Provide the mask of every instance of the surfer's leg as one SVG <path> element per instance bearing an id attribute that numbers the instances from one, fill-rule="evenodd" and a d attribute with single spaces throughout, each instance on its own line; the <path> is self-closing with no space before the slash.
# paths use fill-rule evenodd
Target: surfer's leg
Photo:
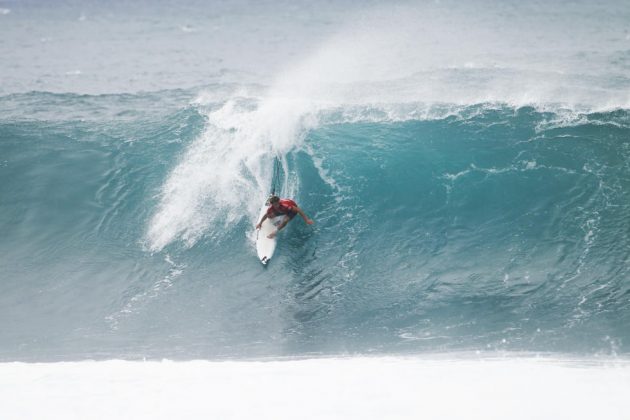
<path id="1" fill-rule="evenodd" d="M 295 212 L 291 212 L 287 214 L 286 214 L 283 220 L 283 225 L 287 225 L 295 216 L 296 214 Z"/>

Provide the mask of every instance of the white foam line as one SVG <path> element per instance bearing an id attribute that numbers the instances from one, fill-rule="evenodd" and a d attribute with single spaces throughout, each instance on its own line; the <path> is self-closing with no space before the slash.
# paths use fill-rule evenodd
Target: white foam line
<path id="1" fill-rule="evenodd" d="M 136 294 L 126 302 L 122 309 L 117 312 L 107 316 L 105 320 L 109 323 L 111 330 L 117 330 L 123 316 L 127 316 L 134 313 L 139 305 L 149 299 L 155 298 L 163 291 L 173 286 L 173 281 L 184 272 L 185 265 L 175 263 L 171 258 L 169 254 L 166 253 L 165 260 L 171 267 L 168 271 L 167 275 L 156 282 L 150 287 Z"/>
<path id="2" fill-rule="evenodd" d="M 258 362 L 218 362 L 202 361 L 180 362 L 141 362 L 119 361 L 51 363 L 0 363 L 0 411 L 4 419 L 170 419 L 362 419 L 502 419 L 588 419 L 627 420 L 630 409 L 630 364 L 629 360 L 600 362 L 543 358 L 477 359 L 366 357 L 340 359 L 322 359 Z"/>

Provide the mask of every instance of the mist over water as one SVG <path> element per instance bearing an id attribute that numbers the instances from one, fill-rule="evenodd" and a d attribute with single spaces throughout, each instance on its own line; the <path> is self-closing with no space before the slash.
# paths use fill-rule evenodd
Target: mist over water
<path id="1" fill-rule="evenodd" d="M 630 213 L 630 8 L 625 2 L 489 3 L 287 3 L 157 3 L 0 2 L 0 46 L 2 81 L 0 88 L 0 315 L 13 323 L 0 331 L 0 358 L 7 360 L 167 357 L 184 359 L 358 353 L 399 353 L 497 350 L 626 355 L 630 338 L 629 227 Z M 271 185 L 274 157 L 282 158 L 281 193 L 294 198 L 317 223 L 311 228 L 296 219 L 282 235 L 274 261 L 264 270 L 255 257 L 251 230 Z"/>

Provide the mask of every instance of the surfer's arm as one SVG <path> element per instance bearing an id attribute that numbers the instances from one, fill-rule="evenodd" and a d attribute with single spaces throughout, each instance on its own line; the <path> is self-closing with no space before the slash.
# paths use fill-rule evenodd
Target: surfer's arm
<path id="1" fill-rule="evenodd" d="M 296 212 L 300 214 L 300 215 L 304 220 L 306 224 L 312 225 L 314 222 L 304 213 L 302 209 L 301 209 L 297 206 L 295 206 L 294 209 Z"/>
<path id="2" fill-rule="evenodd" d="M 264 214 L 260 221 L 256 226 L 256 229 L 260 229 L 262 225 L 262 224 L 267 218 L 268 217 L 267 214 Z"/>

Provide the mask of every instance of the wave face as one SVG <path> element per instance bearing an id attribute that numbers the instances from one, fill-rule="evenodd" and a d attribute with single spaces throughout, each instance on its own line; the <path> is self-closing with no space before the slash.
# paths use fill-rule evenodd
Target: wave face
<path id="1" fill-rule="evenodd" d="M 365 352 L 394 353 L 454 350 L 499 350 L 627 354 L 630 335 L 630 115 L 627 110 L 585 113 L 493 104 L 454 106 L 395 105 L 321 107 L 309 115 L 300 112 L 279 127 L 274 112 L 299 106 L 240 95 L 210 102 L 193 90 L 156 93 L 94 96 L 35 93 L 10 95 L 1 98 L 7 119 L 0 124 L 0 199 L 2 283 L 0 313 L 8 322 L 0 332 L 1 356 L 4 360 L 133 357 L 216 358 Z M 312 228 L 295 219 L 281 236 L 276 257 L 266 270 L 256 261 L 251 228 L 271 181 L 271 161 L 277 152 L 282 154 L 281 190 L 299 203 L 316 222 Z M 12 115 L 12 109 L 29 109 L 28 119 Z M 45 117 L 36 113 L 40 106 L 57 111 Z"/>

